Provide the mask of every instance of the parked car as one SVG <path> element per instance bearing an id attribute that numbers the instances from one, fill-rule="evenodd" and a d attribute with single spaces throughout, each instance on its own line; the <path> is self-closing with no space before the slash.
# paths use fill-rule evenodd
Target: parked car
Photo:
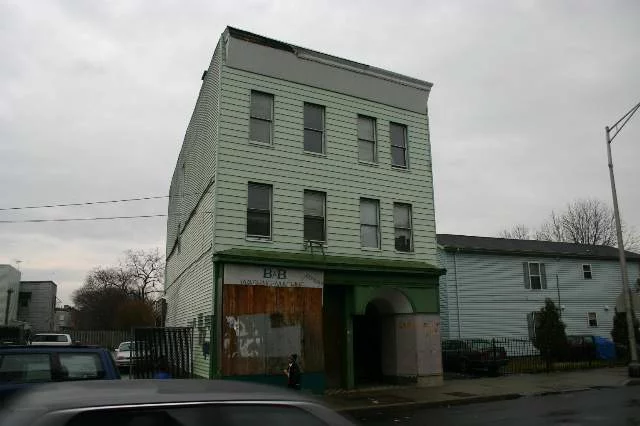
<path id="1" fill-rule="evenodd" d="M 40 333 L 32 336 L 31 341 L 31 345 L 38 346 L 38 345 L 55 346 L 70 346 L 74 344 L 69 334 L 47 333 Z"/>
<path id="2" fill-rule="evenodd" d="M 212 424 L 228 426 L 275 425 L 342 426 L 351 426 L 355 424 L 304 393 L 269 386 L 226 380 L 134 380 L 130 381 L 60 383 L 45 385 L 29 391 L 15 399 L 0 415 L 0 426 L 103 426 L 126 425 L 196 426 Z"/>
<path id="3" fill-rule="evenodd" d="M 597 354 L 595 336 L 591 335 L 569 335 L 567 338 L 568 345 L 567 358 L 568 361 L 588 361 L 597 359 Z"/>
<path id="4" fill-rule="evenodd" d="M 110 354 L 107 350 L 98 347 L 80 346 L 44 346 L 23 345 L 19 346 L 0 346 L 0 401 L 14 393 L 34 385 L 49 382 L 73 381 L 82 380 L 113 380 L 120 379 L 120 375 Z"/>
<path id="5" fill-rule="evenodd" d="M 116 360 L 116 365 L 120 368 L 127 368 L 131 367 L 131 363 L 143 357 L 149 351 L 145 351 L 145 346 L 143 342 L 121 342 L 118 346 L 114 351 L 114 356 Z"/>
<path id="6" fill-rule="evenodd" d="M 500 368 L 506 366 L 508 362 L 505 349 L 502 347 L 494 345 L 489 340 L 472 339 L 474 340 L 445 340 L 442 344 L 443 370 L 448 371 L 455 371 L 465 373 L 481 370 L 486 371 L 492 374 L 496 374 Z"/>

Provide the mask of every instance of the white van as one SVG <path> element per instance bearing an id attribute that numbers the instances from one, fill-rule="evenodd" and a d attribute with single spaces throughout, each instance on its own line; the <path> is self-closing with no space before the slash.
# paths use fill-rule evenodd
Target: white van
<path id="1" fill-rule="evenodd" d="M 70 334 L 44 333 L 33 335 L 31 339 L 31 345 L 38 346 L 72 346 L 73 344 Z"/>

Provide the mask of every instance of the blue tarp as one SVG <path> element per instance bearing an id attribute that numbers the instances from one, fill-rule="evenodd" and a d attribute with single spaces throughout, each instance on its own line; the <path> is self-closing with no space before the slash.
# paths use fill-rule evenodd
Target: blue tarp
<path id="1" fill-rule="evenodd" d="M 597 359 L 604 360 L 612 360 L 616 359 L 616 354 L 615 345 L 612 341 L 602 337 L 594 336 L 594 341 L 596 348 L 596 355 Z"/>

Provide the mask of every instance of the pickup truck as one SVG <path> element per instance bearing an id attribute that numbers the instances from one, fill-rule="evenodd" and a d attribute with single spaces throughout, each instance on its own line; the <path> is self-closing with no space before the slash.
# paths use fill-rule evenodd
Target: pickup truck
<path id="1" fill-rule="evenodd" d="M 44 346 L 22 345 L 20 346 L 0 346 L 0 403 L 17 391 L 40 383 L 88 380 L 120 380 L 120 375 L 110 352 L 100 347 L 84 346 Z"/>

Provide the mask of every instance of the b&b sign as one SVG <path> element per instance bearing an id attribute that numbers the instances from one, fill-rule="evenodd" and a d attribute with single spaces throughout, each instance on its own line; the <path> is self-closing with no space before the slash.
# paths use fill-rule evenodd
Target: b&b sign
<path id="1" fill-rule="evenodd" d="M 231 285 L 265 286 L 276 287 L 292 287 L 323 288 L 323 271 L 284 268 L 267 266 L 226 264 L 224 267 L 224 284 Z"/>

